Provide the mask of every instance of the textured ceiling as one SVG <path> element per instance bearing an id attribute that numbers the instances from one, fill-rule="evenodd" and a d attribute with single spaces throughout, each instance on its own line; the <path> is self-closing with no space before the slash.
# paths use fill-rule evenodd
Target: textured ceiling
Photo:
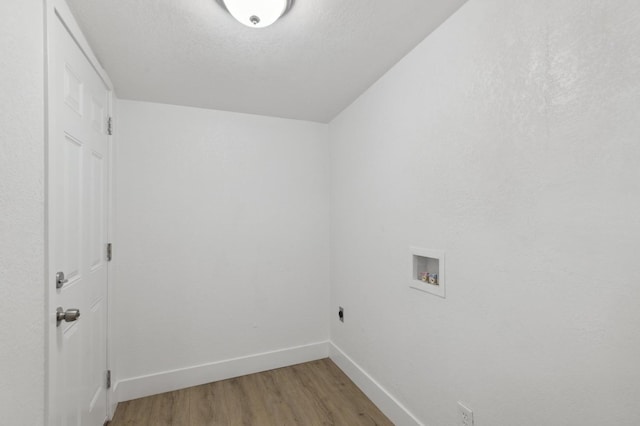
<path id="1" fill-rule="evenodd" d="M 262 29 L 248 28 L 234 20 L 215 0 L 67 0 L 97 56 L 114 83 L 117 95 L 121 98 L 200 107 L 323 122 L 328 122 L 346 107 L 399 60 L 462 5 L 467 0 L 297 0 L 291 10 L 272 26 Z"/>

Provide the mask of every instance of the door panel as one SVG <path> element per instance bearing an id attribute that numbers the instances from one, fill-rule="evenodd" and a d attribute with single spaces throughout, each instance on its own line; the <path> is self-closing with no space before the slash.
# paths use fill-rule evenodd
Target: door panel
<path id="1" fill-rule="evenodd" d="M 91 199 L 92 203 L 91 208 L 91 215 L 92 222 L 90 225 L 90 250 L 91 256 L 90 263 L 92 272 L 104 266 L 105 258 L 105 225 L 104 202 L 105 196 L 104 192 L 105 182 L 105 170 L 103 157 L 100 153 L 93 151 L 91 156 L 90 167 L 90 173 L 92 177 Z"/>
<path id="2" fill-rule="evenodd" d="M 68 287 L 80 278 L 81 270 L 82 234 L 81 235 L 83 194 L 82 192 L 83 144 L 69 135 L 64 134 L 64 143 L 59 172 L 62 184 L 59 189 L 59 196 L 61 200 L 59 221 L 61 234 L 66 236 L 61 248 L 64 256 L 61 260 L 62 269 L 69 280 L 66 287 Z"/>
<path id="3" fill-rule="evenodd" d="M 81 80 L 73 70 L 69 64 L 65 64 L 64 75 L 64 100 L 68 107 L 82 117 L 83 95 L 83 86 Z"/>
<path id="4" fill-rule="evenodd" d="M 80 327 L 78 323 L 61 325 L 58 335 L 57 348 L 58 346 L 57 359 L 57 373 L 65 379 L 57 382 L 66 387 L 60 389 L 56 394 L 56 410 L 55 425 L 81 426 L 81 406 L 74 404 L 70 404 L 69 401 L 81 398 L 81 392 L 80 379 L 81 371 L 77 365 L 75 360 L 81 351 L 81 343 L 79 335 Z M 67 356 L 67 354 L 71 354 L 76 356 Z"/>
<path id="5" fill-rule="evenodd" d="M 80 309 L 80 318 L 72 322 L 61 322 L 58 327 L 53 320 L 50 343 L 55 346 L 50 353 L 54 358 L 50 364 L 53 368 L 50 374 L 55 397 L 51 395 L 54 425 L 102 425 L 107 418 L 106 372 L 107 368 L 107 291 L 108 271 L 106 257 L 108 206 L 107 198 L 108 138 L 105 125 L 109 91 L 57 15 L 52 23 L 50 35 L 50 109 L 51 131 L 49 144 L 50 168 L 49 174 L 50 248 L 49 264 L 53 274 L 61 270 L 69 281 L 50 294 L 49 306 Z"/>

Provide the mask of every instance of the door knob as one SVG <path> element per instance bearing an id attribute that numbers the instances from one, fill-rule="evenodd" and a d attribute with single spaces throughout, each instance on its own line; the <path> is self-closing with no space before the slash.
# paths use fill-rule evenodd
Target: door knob
<path id="1" fill-rule="evenodd" d="M 62 321 L 71 322 L 76 321 L 80 317 L 80 313 L 79 309 L 68 309 L 65 311 L 62 307 L 58 307 L 56 311 L 57 326 L 59 326 Z"/>
<path id="2" fill-rule="evenodd" d="M 56 288 L 59 289 L 66 283 L 68 282 L 68 279 L 65 278 L 64 272 L 57 272 L 56 275 Z"/>

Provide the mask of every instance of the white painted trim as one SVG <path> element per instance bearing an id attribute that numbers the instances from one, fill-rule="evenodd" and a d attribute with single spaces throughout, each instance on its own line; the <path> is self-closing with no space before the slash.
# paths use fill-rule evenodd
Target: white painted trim
<path id="1" fill-rule="evenodd" d="M 117 385 L 117 401 L 124 401 L 199 385 L 212 382 L 274 369 L 325 358 L 329 355 L 329 342 L 325 341 L 307 345 L 289 348 L 241 357 L 210 363 L 121 380 Z"/>
<path id="2" fill-rule="evenodd" d="M 424 423 L 420 422 L 411 412 L 372 377 L 332 342 L 330 342 L 329 357 L 365 394 L 394 424 L 405 426 L 425 426 Z"/>
<path id="3" fill-rule="evenodd" d="M 113 326 L 115 315 L 114 303 L 115 297 L 115 284 L 117 280 L 116 272 L 117 268 L 117 248 L 118 250 L 115 223 L 115 199 L 116 189 L 115 185 L 116 155 L 116 148 L 115 124 L 113 124 L 112 135 L 108 135 L 108 226 L 107 235 L 108 243 L 114 244 L 116 254 L 111 261 L 107 262 L 108 279 L 107 296 L 107 369 L 111 370 L 112 378 L 112 388 L 107 390 L 107 412 L 108 420 L 112 420 L 117 406 L 117 400 L 114 383 L 116 379 L 117 367 L 115 362 L 116 358 L 116 351 Z M 116 113 L 116 103 L 115 94 L 112 89 L 109 93 L 109 116 L 114 122 Z"/>

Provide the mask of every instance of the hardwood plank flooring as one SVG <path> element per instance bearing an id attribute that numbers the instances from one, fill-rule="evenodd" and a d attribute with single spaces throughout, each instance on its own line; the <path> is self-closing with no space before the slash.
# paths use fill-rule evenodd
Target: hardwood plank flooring
<path id="1" fill-rule="evenodd" d="M 355 385 L 329 358 L 316 361 L 212 383 L 181 390 L 120 403 L 110 426 L 138 425 L 146 426 L 290 426 L 343 425 L 347 426 L 394 425 Z"/>

